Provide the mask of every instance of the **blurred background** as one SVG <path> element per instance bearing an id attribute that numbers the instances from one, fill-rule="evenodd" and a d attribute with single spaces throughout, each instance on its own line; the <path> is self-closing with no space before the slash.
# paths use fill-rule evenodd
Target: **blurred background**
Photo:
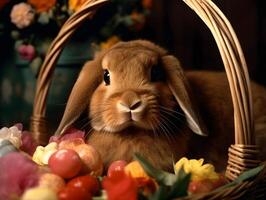
<path id="1" fill-rule="evenodd" d="M 178 57 L 182 64 L 184 69 L 189 70 L 195 69 L 200 70 L 223 70 L 222 62 L 213 37 L 205 25 L 193 11 L 181 0 L 112 0 L 112 2 L 99 10 L 94 16 L 80 27 L 64 49 L 56 67 L 53 77 L 53 82 L 49 94 L 47 112 L 48 119 L 56 126 L 61 118 L 68 96 L 80 69 L 85 61 L 92 58 L 95 52 L 111 46 L 121 40 L 148 39 L 162 46 Z M 10 126 L 20 121 L 28 128 L 34 98 L 36 79 L 40 67 L 50 43 L 66 19 L 76 11 L 84 1 L 72 0 L 0 0 L 0 126 Z M 243 49 L 252 79 L 261 84 L 266 85 L 265 59 L 266 55 L 266 2 L 262 0 L 213 0 L 228 18 L 235 30 Z"/>

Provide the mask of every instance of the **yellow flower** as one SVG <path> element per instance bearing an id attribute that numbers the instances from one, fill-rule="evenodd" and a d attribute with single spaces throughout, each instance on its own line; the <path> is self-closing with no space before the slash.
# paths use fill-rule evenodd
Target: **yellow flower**
<path id="1" fill-rule="evenodd" d="M 187 158 L 183 157 L 175 164 L 175 171 L 179 171 L 182 166 L 183 166 L 185 172 L 187 173 L 191 173 L 191 177 L 192 181 L 199 181 L 208 179 L 211 180 L 217 180 L 219 179 L 219 175 L 215 172 L 215 169 L 213 165 L 211 164 L 203 164 L 204 160 L 205 159 L 200 159 L 198 160 L 194 159 L 188 160 Z"/>
<path id="2" fill-rule="evenodd" d="M 125 168 L 125 170 L 126 174 L 127 174 L 134 178 L 145 178 L 149 179 L 150 178 L 146 173 L 138 161 L 133 161 L 129 163 Z"/>
<path id="3" fill-rule="evenodd" d="M 48 163 L 48 161 L 50 157 L 54 152 L 58 150 L 58 144 L 55 142 L 51 142 L 53 143 L 50 143 L 46 146 L 45 147 L 41 146 L 38 146 L 35 151 L 32 158 L 33 161 L 40 165 L 47 165 Z"/>
<path id="4" fill-rule="evenodd" d="M 116 36 L 114 36 L 110 37 L 107 41 L 101 43 L 100 46 L 101 49 L 106 49 L 110 48 L 114 45 L 120 41 L 120 38 Z"/>
<path id="5" fill-rule="evenodd" d="M 69 9 L 73 11 L 77 11 L 87 0 L 69 0 L 68 5 L 69 3 Z"/>

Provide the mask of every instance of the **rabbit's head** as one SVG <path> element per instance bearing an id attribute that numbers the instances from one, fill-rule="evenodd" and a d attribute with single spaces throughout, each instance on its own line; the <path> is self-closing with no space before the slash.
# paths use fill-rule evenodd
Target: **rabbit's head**
<path id="1" fill-rule="evenodd" d="M 179 63 L 175 57 L 167 54 L 165 50 L 150 42 L 142 40 L 127 42 L 121 42 L 115 45 L 111 48 L 98 54 L 94 60 L 85 64 L 74 86 L 68 101 L 64 115 L 57 132 L 59 135 L 79 117 L 81 113 L 88 109 L 92 128 L 98 131 L 114 132 L 118 132 L 132 126 L 147 130 L 157 129 L 164 120 L 163 112 L 170 113 L 179 112 L 183 114 L 188 125 L 192 131 L 200 135 L 206 135 L 206 131 L 198 114 L 196 108 L 192 102 L 187 83 Z M 180 111 L 175 109 L 181 109 Z"/>

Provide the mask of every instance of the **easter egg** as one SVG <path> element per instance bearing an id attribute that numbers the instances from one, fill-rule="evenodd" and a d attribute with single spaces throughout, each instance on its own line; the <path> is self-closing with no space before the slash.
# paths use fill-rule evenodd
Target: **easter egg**
<path id="1" fill-rule="evenodd" d="M 51 156 L 49 159 L 48 164 L 52 172 L 62 177 L 63 178 L 71 178 L 75 176 L 80 172 L 82 165 L 82 164 L 81 160 L 79 156 L 74 150 L 68 149 L 62 149 L 57 151 L 53 154 Z"/>
<path id="2" fill-rule="evenodd" d="M 87 191 L 84 189 L 73 187 L 67 187 L 65 188 L 58 193 L 59 200 L 91 200 L 92 198 L 91 194 Z"/>
<path id="3" fill-rule="evenodd" d="M 83 174 L 87 174 L 89 173 L 91 175 L 98 176 L 102 175 L 103 169 L 103 163 L 100 155 L 96 149 L 90 145 L 85 143 L 79 138 L 74 138 L 76 139 L 67 140 L 60 142 L 59 147 L 59 149 L 66 148 L 71 149 L 77 152 L 81 159 L 83 163 L 82 172 Z"/>
<path id="4" fill-rule="evenodd" d="M 77 188 L 84 189 L 94 196 L 95 195 L 99 192 L 100 188 L 99 182 L 98 181 L 96 177 L 88 175 L 84 175 L 86 176 L 81 176 L 74 178 L 67 183 L 67 187 L 73 187 Z"/>
<path id="5" fill-rule="evenodd" d="M 110 166 L 109 165 L 107 174 L 109 177 L 112 176 L 113 173 L 119 171 L 123 171 L 125 167 L 127 164 L 127 162 L 123 160 L 118 160 L 113 162 L 112 162 Z"/>
<path id="6" fill-rule="evenodd" d="M 58 200 L 56 193 L 52 190 L 48 188 L 38 187 L 36 188 L 28 189 L 23 195 L 21 199 L 22 200 Z"/>
<path id="7" fill-rule="evenodd" d="M 63 178 L 55 174 L 51 173 L 45 173 L 41 175 L 39 179 L 39 186 L 42 187 L 46 187 L 51 189 L 56 192 L 58 192 L 64 188 L 65 186 L 65 182 Z"/>
<path id="8" fill-rule="evenodd" d="M 79 146 L 77 145 L 85 144 L 84 140 L 80 138 L 74 138 L 72 139 L 64 140 L 59 143 L 59 149 L 75 149 L 75 147 Z"/>

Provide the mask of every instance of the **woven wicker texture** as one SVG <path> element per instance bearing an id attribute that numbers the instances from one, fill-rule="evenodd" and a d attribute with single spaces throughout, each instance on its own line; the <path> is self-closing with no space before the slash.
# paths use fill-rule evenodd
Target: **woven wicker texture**
<path id="1" fill-rule="evenodd" d="M 228 179 L 233 180 L 246 170 L 257 166 L 261 163 L 257 158 L 258 152 L 258 148 L 255 144 L 252 100 L 249 77 L 244 56 L 236 35 L 230 23 L 216 5 L 210 0 L 183 0 L 187 5 L 197 13 L 197 14 L 209 28 L 216 42 L 223 61 L 229 83 L 234 109 L 235 142 L 229 149 L 229 158 L 226 173 Z M 36 140 L 41 144 L 46 144 L 50 136 L 47 132 L 47 123 L 45 118 L 46 110 L 46 102 L 55 66 L 61 52 L 64 46 L 71 37 L 75 30 L 86 20 L 92 16 L 94 11 L 111 0 L 88 0 L 80 9 L 69 18 L 63 26 L 51 45 L 40 71 L 37 82 L 36 93 L 34 104 L 33 114 L 31 120 L 31 129 Z M 195 199 L 238 199 L 243 197 L 249 188 L 249 193 L 253 192 L 258 197 L 263 198 L 265 192 L 265 170 L 254 180 L 245 182 L 218 192 L 216 191 L 206 194 L 198 196 L 188 197 Z M 261 187 L 257 187 L 258 183 Z"/>

